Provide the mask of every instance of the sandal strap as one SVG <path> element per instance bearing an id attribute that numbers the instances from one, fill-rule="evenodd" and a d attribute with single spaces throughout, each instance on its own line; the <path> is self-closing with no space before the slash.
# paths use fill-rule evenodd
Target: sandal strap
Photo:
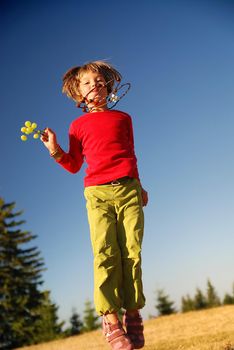
<path id="1" fill-rule="evenodd" d="M 143 326 L 143 322 L 142 318 L 139 314 L 135 316 L 131 317 L 126 314 L 125 317 L 125 324 L 129 326 Z"/>
<path id="2" fill-rule="evenodd" d="M 122 349 L 129 350 L 133 350 L 133 346 L 129 338 L 123 328 L 121 322 L 118 321 L 117 323 L 113 324 L 112 325 L 104 315 L 103 320 L 103 332 L 107 341 L 110 345 L 112 349 L 113 350 L 118 350 Z"/>
<path id="3" fill-rule="evenodd" d="M 139 313 L 134 316 L 129 316 L 129 315 L 125 313 L 123 320 L 124 322 L 124 326 L 126 327 L 127 333 L 133 344 L 135 349 L 139 349 L 143 347 L 145 342 L 144 337 L 143 331 L 144 329 L 143 321 L 141 316 Z"/>
<path id="4" fill-rule="evenodd" d="M 108 342 L 111 342 L 116 339 L 124 335 L 125 335 L 125 333 L 123 329 L 116 329 L 116 330 L 109 334 L 106 334 L 106 338 Z"/>
<path id="5" fill-rule="evenodd" d="M 123 328 L 121 323 L 118 321 L 117 323 L 113 324 L 109 322 L 106 318 L 103 318 L 104 328 L 104 334 L 109 343 L 110 342 L 119 337 L 125 334 L 125 332 Z"/>
<path id="6" fill-rule="evenodd" d="M 143 332 L 144 328 L 143 325 L 130 325 L 128 324 L 127 326 L 128 334 Z"/>

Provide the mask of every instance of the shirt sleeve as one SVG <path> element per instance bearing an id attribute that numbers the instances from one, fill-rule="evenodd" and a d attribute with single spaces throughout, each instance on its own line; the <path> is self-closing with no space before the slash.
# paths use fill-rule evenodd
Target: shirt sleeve
<path id="1" fill-rule="evenodd" d="M 67 154 L 65 151 L 61 159 L 57 160 L 57 164 L 58 162 L 63 168 L 72 173 L 77 173 L 80 169 L 84 161 L 84 157 L 82 151 L 82 146 L 80 141 L 77 136 L 73 127 L 73 125 L 70 126 L 69 135 L 69 150 Z"/>
<path id="2" fill-rule="evenodd" d="M 130 151 L 132 156 L 135 160 L 135 165 L 136 163 L 134 170 L 133 168 L 133 172 L 134 178 L 135 178 L 140 182 L 139 174 L 138 169 L 137 162 L 137 158 L 135 154 L 134 138 L 133 133 L 133 127 L 131 118 L 129 115 L 129 139 Z"/>

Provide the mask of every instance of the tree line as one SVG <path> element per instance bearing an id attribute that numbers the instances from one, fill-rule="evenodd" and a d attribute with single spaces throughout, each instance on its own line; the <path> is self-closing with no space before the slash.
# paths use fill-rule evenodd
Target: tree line
<path id="1" fill-rule="evenodd" d="M 27 345 L 35 344 L 52 340 L 96 329 L 100 326 L 98 318 L 92 305 L 91 301 L 87 300 L 85 304 L 84 315 L 82 322 L 80 316 L 73 310 L 70 320 L 70 326 L 64 330 L 64 322 L 59 321 L 58 314 L 58 306 L 52 302 L 49 291 L 42 288 L 43 282 L 42 275 L 45 270 L 45 265 L 37 246 L 31 246 L 32 241 L 38 237 L 27 231 L 22 230 L 21 227 L 26 221 L 18 219 L 22 214 L 22 211 L 15 212 L 15 203 L 6 203 L 0 196 L 0 350 L 8 350 Z"/>
<path id="2" fill-rule="evenodd" d="M 222 300 L 218 295 L 215 289 L 210 280 L 208 278 L 207 283 L 206 292 L 202 291 L 200 288 L 196 288 L 194 296 L 192 298 L 188 293 L 186 296 L 182 296 L 181 300 L 181 304 L 180 311 L 181 313 L 192 311 L 206 309 L 225 305 L 229 305 L 234 304 L 234 283 L 232 289 L 232 294 L 225 294 Z M 159 317 L 160 316 L 164 315 L 168 315 L 179 312 L 178 311 L 175 306 L 175 302 L 171 299 L 169 295 L 165 293 L 164 289 L 160 289 L 156 291 L 156 303 L 155 307 L 158 312 Z M 152 315 L 149 317 L 153 317 Z"/>
<path id="3" fill-rule="evenodd" d="M 38 237 L 30 232 L 22 230 L 21 226 L 26 222 L 18 218 L 22 216 L 22 211 L 15 211 L 15 203 L 6 203 L 0 196 L 0 350 L 7 350 L 48 341 L 78 334 L 96 329 L 101 326 L 97 315 L 91 301 L 87 300 L 84 306 L 83 319 L 73 308 L 68 327 L 58 319 L 58 306 L 52 302 L 49 290 L 43 290 L 43 280 L 42 275 L 45 270 L 45 264 L 40 252 L 36 246 L 32 246 L 32 242 Z M 226 294 L 222 302 L 208 279 L 206 295 L 198 288 L 193 298 L 188 295 L 182 298 L 181 312 L 186 312 L 192 310 L 198 310 L 211 307 L 228 304 L 234 304 L 234 285 L 232 295 Z M 155 307 L 160 315 L 166 315 L 177 312 L 174 303 L 166 293 L 161 289 L 156 292 L 156 303 Z"/>

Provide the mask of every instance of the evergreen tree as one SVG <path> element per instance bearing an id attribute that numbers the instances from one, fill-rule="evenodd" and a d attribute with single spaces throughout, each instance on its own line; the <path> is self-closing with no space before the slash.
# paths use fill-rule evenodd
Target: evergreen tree
<path id="1" fill-rule="evenodd" d="M 99 318 L 96 314 L 95 310 L 92 306 L 92 304 L 88 299 L 85 303 L 84 315 L 83 320 L 83 330 L 84 332 L 88 332 L 99 328 L 100 327 L 100 323 L 98 322 Z"/>
<path id="2" fill-rule="evenodd" d="M 232 295 L 226 293 L 223 300 L 223 304 L 225 305 L 229 305 L 234 304 L 234 283 L 233 286 Z"/>
<path id="3" fill-rule="evenodd" d="M 181 303 L 182 302 L 181 308 L 182 312 L 186 312 L 191 311 L 195 309 L 194 302 L 194 300 L 188 295 L 185 296 L 187 297 L 182 297 Z"/>
<path id="4" fill-rule="evenodd" d="M 72 315 L 70 319 L 70 321 L 71 327 L 68 329 L 67 334 L 70 336 L 77 335 L 81 333 L 83 327 L 83 323 L 81 322 L 79 314 L 73 308 L 72 313 Z"/>
<path id="5" fill-rule="evenodd" d="M 52 340 L 63 337 L 63 333 L 62 328 L 64 324 L 64 322 L 59 322 L 58 315 L 58 307 L 54 302 L 53 304 L 50 298 L 50 293 L 49 291 L 45 291 L 43 292 L 42 293 L 43 297 L 41 306 L 40 311 L 40 317 L 35 324 L 35 329 L 37 333 L 34 337 L 36 342 L 38 343 Z"/>
<path id="6" fill-rule="evenodd" d="M 230 305 L 234 304 L 234 297 L 226 293 L 224 296 L 223 303 L 223 305 Z"/>
<path id="7" fill-rule="evenodd" d="M 208 278 L 207 285 L 207 307 L 210 308 L 220 306 L 221 303 L 219 298 L 216 292 L 214 287 L 211 283 L 209 279 Z"/>
<path id="8" fill-rule="evenodd" d="M 43 328 L 42 322 L 45 318 L 45 311 L 51 315 L 56 313 L 56 309 L 50 304 L 47 293 L 39 291 L 39 288 L 42 284 L 42 273 L 45 269 L 43 260 L 40 256 L 40 253 L 36 247 L 30 247 L 29 243 L 37 237 L 26 231 L 22 231 L 19 227 L 26 222 L 22 221 L 16 221 L 16 217 L 22 214 L 22 212 L 13 212 L 16 203 L 5 204 L 3 199 L 0 197 L 0 350 L 6 350 L 25 345 L 32 344 L 44 340 L 54 326 L 52 319 L 49 329 Z M 61 330 L 59 329 L 54 329 L 54 335 Z"/>
<path id="9" fill-rule="evenodd" d="M 161 289 L 156 291 L 157 296 L 156 301 L 157 301 L 156 308 L 158 310 L 159 316 L 162 315 L 167 315 L 172 314 L 176 312 L 175 308 L 173 306 L 174 302 L 170 300 L 168 295 L 166 295 L 163 289 Z"/>
<path id="10" fill-rule="evenodd" d="M 203 294 L 201 290 L 198 288 L 197 287 L 196 292 L 194 299 L 194 308 L 195 310 L 199 310 L 207 308 L 207 303 L 206 298 Z"/>

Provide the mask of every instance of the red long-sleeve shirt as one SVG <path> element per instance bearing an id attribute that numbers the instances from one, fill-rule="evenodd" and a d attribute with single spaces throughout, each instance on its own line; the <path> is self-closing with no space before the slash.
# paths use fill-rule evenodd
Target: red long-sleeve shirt
<path id="1" fill-rule="evenodd" d="M 125 176 L 139 179 L 137 164 L 137 160 L 135 155 L 132 123 L 131 118 L 127 113 L 115 110 L 105 110 L 107 111 L 88 113 L 78 118 L 71 123 L 69 133 L 69 152 L 63 154 L 62 158 L 57 162 L 67 170 L 73 173 L 78 173 L 85 159 L 88 166 L 86 170 L 86 175 L 84 181 L 84 187 L 102 184 Z"/>

